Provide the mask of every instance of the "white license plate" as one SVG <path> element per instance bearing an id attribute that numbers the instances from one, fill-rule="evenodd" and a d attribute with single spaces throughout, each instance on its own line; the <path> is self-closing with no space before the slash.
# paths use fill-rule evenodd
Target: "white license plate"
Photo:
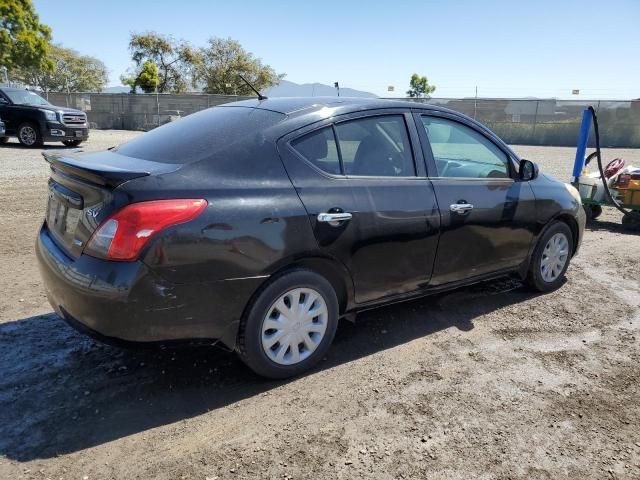
<path id="1" fill-rule="evenodd" d="M 75 137 L 82 137 L 82 131 L 75 131 Z"/>

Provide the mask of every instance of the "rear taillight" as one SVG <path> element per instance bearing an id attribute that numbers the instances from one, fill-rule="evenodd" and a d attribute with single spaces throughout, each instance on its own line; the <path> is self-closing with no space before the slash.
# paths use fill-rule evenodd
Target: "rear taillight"
<path id="1" fill-rule="evenodd" d="M 129 261 L 136 259 L 142 249 L 152 237 L 160 231 L 170 226 L 187 222 L 197 217 L 207 207 L 207 201 L 203 199 L 172 199 L 141 202 L 128 205 L 115 213 L 105 220 L 93 234 L 83 253 L 93 256 L 110 260 Z"/>

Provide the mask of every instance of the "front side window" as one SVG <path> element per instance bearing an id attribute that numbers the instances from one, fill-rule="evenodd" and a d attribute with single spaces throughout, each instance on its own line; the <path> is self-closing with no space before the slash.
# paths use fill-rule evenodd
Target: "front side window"
<path id="1" fill-rule="evenodd" d="M 421 116 L 422 122 L 431 146 L 439 177 L 480 178 L 509 178 L 509 157 L 492 142 L 481 134 L 463 124 L 450 120 L 438 117 Z"/>
<path id="2" fill-rule="evenodd" d="M 332 127 L 330 126 L 315 131 L 308 134 L 291 142 L 291 146 L 301 155 L 316 167 L 325 172 L 336 175 L 340 174 L 340 164 L 335 140 Z"/>
<path id="3" fill-rule="evenodd" d="M 363 118 L 339 123 L 335 126 L 343 162 L 344 174 L 351 176 L 395 176 L 404 177 L 416 175 L 415 167 L 409 139 L 403 115 L 387 115 Z"/>

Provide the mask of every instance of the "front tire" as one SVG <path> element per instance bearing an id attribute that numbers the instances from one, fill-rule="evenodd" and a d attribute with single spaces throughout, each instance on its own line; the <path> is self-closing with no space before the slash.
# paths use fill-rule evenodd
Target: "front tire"
<path id="1" fill-rule="evenodd" d="M 564 280 L 564 276 L 569 265 L 573 248 L 573 235 L 571 230 L 567 224 L 563 222 L 557 221 L 550 225 L 543 234 L 539 240 L 534 250 L 531 260 L 529 273 L 527 279 L 527 284 L 533 289 L 540 292 L 548 292 L 556 289 L 560 287 Z"/>
<path id="2" fill-rule="evenodd" d="M 238 353 L 243 362 L 257 374 L 268 378 L 281 379 L 297 375 L 309 369 L 320 361 L 328 350 L 333 340 L 337 326 L 339 313 L 337 296 L 331 284 L 323 277 L 311 271 L 299 269 L 288 272 L 274 279 L 259 293 L 249 306 L 239 328 L 238 345 Z"/>
<path id="3" fill-rule="evenodd" d="M 84 140 L 65 140 L 61 142 L 68 147 L 76 147 L 80 145 L 83 141 Z"/>
<path id="4" fill-rule="evenodd" d="M 17 134 L 19 142 L 26 147 L 41 147 L 43 142 L 41 134 L 38 127 L 34 124 L 30 123 L 24 123 L 19 126 Z"/>

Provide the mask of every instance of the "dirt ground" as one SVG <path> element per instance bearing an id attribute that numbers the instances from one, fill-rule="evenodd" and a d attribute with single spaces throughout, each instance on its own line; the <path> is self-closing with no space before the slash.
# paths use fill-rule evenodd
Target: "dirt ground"
<path id="1" fill-rule="evenodd" d="M 619 214 L 607 211 L 599 221 L 589 224 L 580 253 L 570 267 L 564 287 L 548 295 L 533 295 L 515 282 L 494 282 L 361 314 L 355 324 L 342 322 L 333 347 L 318 369 L 303 377 L 286 382 L 266 381 L 250 373 L 233 354 L 207 347 L 129 351 L 99 344 L 73 331 L 52 313 L 43 293 L 33 251 L 34 238 L 43 217 L 48 169 L 38 150 L 26 150 L 13 143 L 0 147 L 0 292 L 0 479 L 232 479 L 239 478 L 349 479 L 354 478 L 505 479 L 509 478 L 640 479 L 640 348 L 640 236 L 621 230 Z M 522 155 L 539 163 L 543 170 L 568 180 L 574 149 L 515 146 Z M 137 135 L 132 132 L 94 131 L 85 149 L 103 149 Z M 640 166 L 640 150 L 606 150 L 607 160 L 619 155 Z"/>

